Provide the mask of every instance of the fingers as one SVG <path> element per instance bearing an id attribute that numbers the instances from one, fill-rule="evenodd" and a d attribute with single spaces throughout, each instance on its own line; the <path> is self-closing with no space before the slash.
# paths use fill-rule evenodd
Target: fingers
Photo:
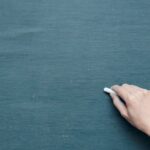
<path id="1" fill-rule="evenodd" d="M 113 101 L 114 106 L 117 108 L 121 115 L 123 117 L 132 125 L 147 134 L 150 135 L 149 124 L 150 108 L 149 110 L 150 102 L 150 90 L 144 89 L 135 85 L 124 84 L 120 86 L 119 85 L 115 85 L 110 88 L 117 94 L 113 94 L 111 93 L 110 95 Z M 120 100 L 122 100 L 123 98 L 124 102 Z"/>
<path id="2" fill-rule="evenodd" d="M 123 87 L 131 94 L 135 93 L 138 89 L 133 86 L 130 85 L 125 83 L 126 84 L 122 84 L 122 88 Z"/>
<path id="3" fill-rule="evenodd" d="M 135 85 L 125 84 L 120 85 L 122 86 L 116 85 L 112 86 L 111 89 L 115 91 L 119 97 L 120 97 L 124 100 L 127 105 L 128 107 L 128 105 L 133 103 L 133 101 L 140 99 L 141 96 L 149 91 L 149 90 L 141 88 Z"/>
<path id="4" fill-rule="evenodd" d="M 129 98 L 130 93 L 131 94 L 128 88 L 122 86 L 116 85 L 112 86 L 111 89 L 115 91 L 119 97 L 121 97 L 126 103 L 127 104 L 128 104 Z"/>
<path id="5" fill-rule="evenodd" d="M 114 106 L 117 108 L 123 118 L 124 117 L 126 119 L 128 119 L 128 115 L 126 106 L 124 104 L 119 98 L 118 96 L 114 94 L 110 94 L 111 97 L 113 101 Z"/>

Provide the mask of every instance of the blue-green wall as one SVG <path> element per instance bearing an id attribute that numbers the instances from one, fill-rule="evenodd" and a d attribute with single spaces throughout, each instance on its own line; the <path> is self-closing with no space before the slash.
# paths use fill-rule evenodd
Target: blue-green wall
<path id="1" fill-rule="evenodd" d="M 0 0 L 0 150 L 150 150 L 150 142 L 149 138 L 129 125 L 119 114 L 113 106 L 110 97 L 103 92 L 103 86 L 110 86 L 114 84 L 120 84 L 125 82 L 134 84 L 150 89 L 150 0 L 47 0 Z"/>

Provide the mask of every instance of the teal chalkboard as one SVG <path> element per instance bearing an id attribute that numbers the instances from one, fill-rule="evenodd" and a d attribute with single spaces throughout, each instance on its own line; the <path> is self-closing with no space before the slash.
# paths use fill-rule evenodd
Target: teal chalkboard
<path id="1" fill-rule="evenodd" d="M 146 88 L 150 88 L 150 8 L 150 0 L 114 0 L 33 0 L 1 0 L 0 3 L 0 150 L 127 150 L 150 150 L 150 142 L 149 138 L 134 128 L 121 118 L 117 110 L 113 107 L 112 102 L 109 96 L 102 91 L 105 86 L 109 87 L 114 84 L 131 83 Z"/>

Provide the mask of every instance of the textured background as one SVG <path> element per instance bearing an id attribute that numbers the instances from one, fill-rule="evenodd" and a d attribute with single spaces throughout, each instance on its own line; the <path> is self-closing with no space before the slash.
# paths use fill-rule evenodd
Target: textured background
<path id="1" fill-rule="evenodd" d="M 150 146 L 150 142 L 149 138 L 135 129 L 126 122 L 113 107 L 111 100 L 103 91 L 103 86 L 110 86 L 116 83 L 120 84 L 125 82 L 135 84 L 142 87 L 150 88 L 150 21 L 150 0 L 144 0 L 83 0 L 0 0 L 0 150 L 126 150 L 149 150 Z"/>

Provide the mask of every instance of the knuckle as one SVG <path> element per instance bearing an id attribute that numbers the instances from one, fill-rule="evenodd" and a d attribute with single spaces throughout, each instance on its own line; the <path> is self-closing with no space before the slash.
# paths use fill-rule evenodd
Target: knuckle
<path id="1" fill-rule="evenodd" d="M 123 84 L 121 85 L 123 86 L 127 86 L 129 84 L 125 83 Z"/>
<path id="2" fill-rule="evenodd" d="M 138 96 L 141 96 L 145 93 L 143 91 L 139 91 L 135 94 Z"/>
<path id="3" fill-rule="evenodd" d="M 116 108 L 118 105 L 118 103 L 116 99 L 113 100 L 113 104 Z"/>
<path id="4" fill-rule="evenodd" d="M 117 106 L 116 105 L 116 99 L 113 99 L 113 105 Z"/>
<path id="5" fill-rule="evenodd" d="M 139 99 L 137 95 L 135 94 L 128 94 L 127 100 L 127 104 L 129 107 L 133 107 L 138 105 L 139 101 Z"/>
<path id="6" fill-rule="evenodd" d="M 127 96 L 129 100 L 135 100 L 136 96 L 135 94 L 128 94 Z"/>
<path id="7" fill-rule="evenodd" d="M 120 112 L 121 116 L 124 118 L 128 118 L 128 116 L 126 112 Z"/>
<path id="8" fill-rule="evenodd" d="M 139 97 L 145 97 L 147 95 L 147 91 L 145 89 L 144 91 L 140 91 L 136 93 L 136 96 Z"/>
<path id="9" fill-rule="evenodd" d="M 150 92 L 148 90 L 144 89 L 142 94 L 144 95 L 144 96 L 148 94 Z"/>
<path id="10" fill-rule="evenodd" d="M 122 86 L 120 86 L 118 90 L 120 91 L 120 93 L 124 92 L 124 87 Z"/>
<path id="11" fill-rule="evenodd" d="M 142 93 L 138 95 L 141 96 L 145 97 L 147 95 L 146 92 L 142 92 Z"/>

